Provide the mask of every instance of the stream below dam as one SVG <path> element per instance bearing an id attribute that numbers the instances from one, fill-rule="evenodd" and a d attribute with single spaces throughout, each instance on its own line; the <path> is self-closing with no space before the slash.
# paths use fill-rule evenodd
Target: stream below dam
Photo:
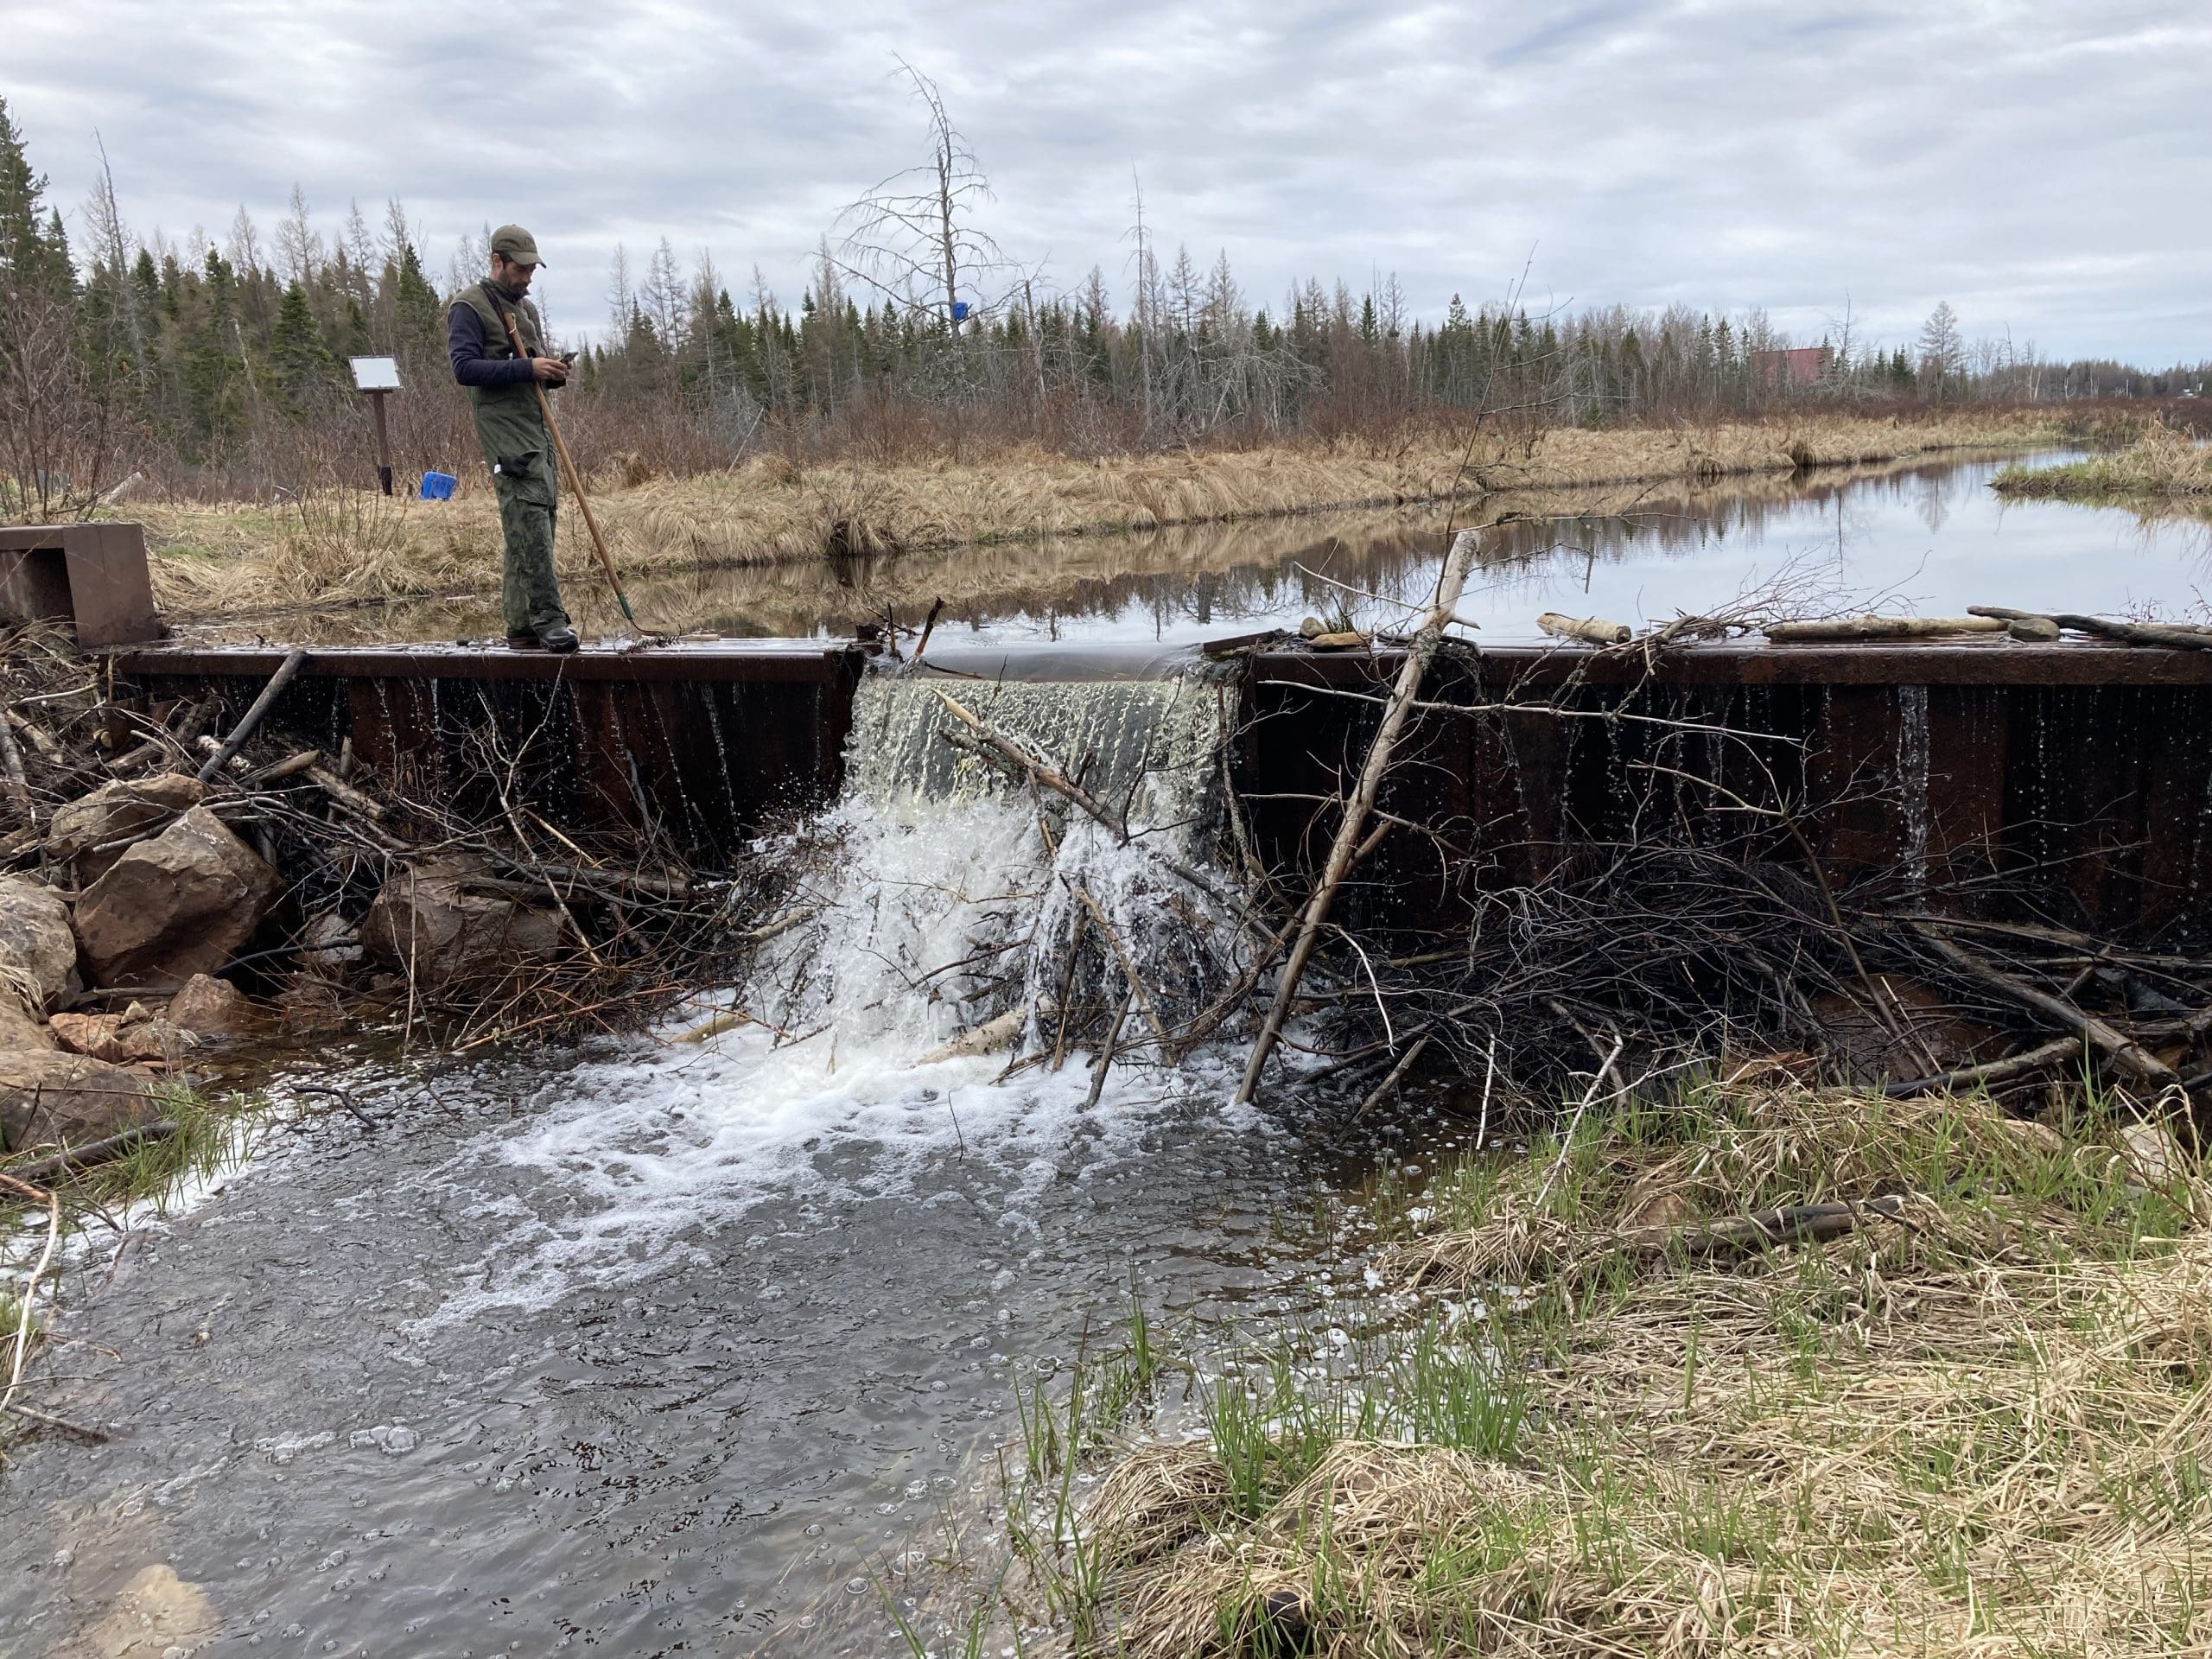
<path id="1" fill-rule="evenodd" d="M 897 1653 L 902 1644 L 882 1604 L 949 1520 L 986 1529 L 996 1450 L 1018 1434 L 1014 1395 L 1140 1300 L 1150 1317 L 1197 1335 L 1284 1316 L 1319 1323 L 1363 1270 L 1344 1225 L 1379 1172 L 1407 1179 L 1468 1147 L 1469 1125 L 1418 1102 L 1366 1115 L 1294 1096 L 1229 1109 L 1240 1053 L 1114 1074 L 1094 1102 L 1084 1060 L 1000 1082 L 998 1057 L 924 1058 L 960 1030 L 979 939 L 1012 964 L 1009 996 L 1035 1007 L 1020 928 L 1057 929 L 1077 882 L 1166 978 L 1205 948 L 1148 896 L 1141 858 L 1088 826 L 1041 840 L 1033 808 L 939 760 L 916 687 L 861 688 L 840 797 L 814 824 L 816 918 L 777 944 L 753 984 L 702 994 L 699 1013 L 734 999 L 760 1021 L 700 1043 L 599 1039 L 564 1056 L 409 1057 L 380 1039 L 283 1066 L 268 1090 L 281 1108 L 306 1087 L 346 1090 L 356 1111 L 271 1117 L 239 1164 L 121 1238 L 96 1228 L 73 1252 L 41 1400 L 118 1431 L 105 1446 L 43 1434 L 0 1472 L 0 1650 L 15 1656 L 264 1650 L 296 1655 Z M 2203 617 L 2204 533 L 2070 506 L 1998 504 L 1980 459 L 1706 494 L 1535 529 L 1465 610 L 1488 639 L 1519 639 L 1542 608 L 1656 621 L 1779 580 L 1932 613 L 1984 601 Z M 836 636 L 887 602 L 914 620 L 936 590 L 974 643 L 1182 644 L 1296 621 L 1345 590 L 1408 598 L 1433 578 L 1436 518 L 1279 524 L 896 562 L 869 569 L 707 573 L 641 594 L 640 613 L 741 633 Z M 1169 847 L 1199 817 L 1192 796 L 1217 773 L 1224 715 L 1210 688 L 1169 677 L 1001 690 L 995 717 L 1041 748 L 1097 756 L 1101 787 Z M 468 626 L 467 610 L 416 613 L 425 639 Z"/>

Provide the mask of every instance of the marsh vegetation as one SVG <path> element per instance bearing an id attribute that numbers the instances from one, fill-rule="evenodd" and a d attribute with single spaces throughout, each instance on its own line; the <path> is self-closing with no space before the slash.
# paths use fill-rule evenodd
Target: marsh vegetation
<path id="1" fill-rule="evenodd" d="M 2006 468 L 1992 486 L 2002 494 L 2017 498 L 2056 499 L 2130 508 L 2150 516 L 2204 512 L 2212 498 L 2212 450 L 2199 438 L 2172 425 L 2152 424 L 2130 442 L 2075 461 L 2052 467 Z"/>
<path id="2" fill-rule="evenodd" d="M 2182 1651 L 2212 1634 L 2202 1545 L 2212 1503 L 2196 1407 L 2212 1373 L 2212 1191 L 2167 1133 L 2078 1091 L 2033 1122 L 1968 1096 L 1897 1099 L 1811 1090 L 1745 1073 L 1595 1115 L 1562 1113 L 1528 1139 L 1374 1195 L 1363 1260 L 1371 1292 L 1347 1291 L 1326 1325 L 1244 1332 L 1194 1363 L 1150 1328 L 1100 1345 L 1054 1410 L 1032 1409 L 993 1611 L 970 1607 L 968 1628 L 1056 1617 L 1081 1652 L 1156 1655 L 1637 1654 Z M 1078 1465 L 1105 1478 L 1085 1495 L 1067 1472 Z"/>

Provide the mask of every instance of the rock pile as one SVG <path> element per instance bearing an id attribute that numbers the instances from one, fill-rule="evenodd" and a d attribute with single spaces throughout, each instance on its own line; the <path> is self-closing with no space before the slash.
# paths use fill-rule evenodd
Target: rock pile
<path id="1" fill-rule="evenodd" d="M 150 1118 L 155 1077 L 176 1069 L 200 1042 L 245 1033 L 255 1024 L 244 995 L 206 970 L 226 967 L 270 913 L 284 886 L 276 872 L 221 821 L 188 801 L 193 792 L 156 782 L 99 803 L 87 799 L 61 822 L 64 849 L 44 873 L 51 881 L 89 857 L 105 861 L 104 874 L 80 892 L 22 875 L 0 877 L 0 1152 L 99 1138 Z M 139 991 L 121 1012 L 78 1008 L 88 983 L 95 993 Z"/>
<path id="2" fill-rule="evenodd" d="M 640 849 L 619 842 L 594 853 L 556 830 L 536 841 L 492 771 L 446 778 L 418 800 L 389 780 L 355 775 L 346 746 L 331 758 L 283 733 L 281 700 L 266 696 L 246 718 L 219 703 L 137 702 L 77 653 L 65 635 L 35 625 L 0 634 L 0 1160 L 44 1143 L 99 1138 L 145 1120 L 159 1079 L 203 1062 L 210 1046 L 244 1039 L 318 1040 L 403 1014 L 466 1046 L 518 1032 L 554 1038 L 577 1024 L 636 1023 L 690 988 L 736 935 L 728 884 L 696 884 L 681 868 L 630 868 Z M 498 755 L 499 734 L 486 733 L 480 747 Z"/>

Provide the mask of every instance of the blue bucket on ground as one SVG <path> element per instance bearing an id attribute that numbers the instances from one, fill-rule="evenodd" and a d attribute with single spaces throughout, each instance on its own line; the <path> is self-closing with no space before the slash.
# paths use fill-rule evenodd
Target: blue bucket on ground
<path id="1" fill-rule="evenodd" d="M 451 499 L 457 483 L 457 478 L 454 475 L 435 471 L 429 471 L 423 475 L 421 485 L 421 499 L 429 501 L 446 501 Z"/>

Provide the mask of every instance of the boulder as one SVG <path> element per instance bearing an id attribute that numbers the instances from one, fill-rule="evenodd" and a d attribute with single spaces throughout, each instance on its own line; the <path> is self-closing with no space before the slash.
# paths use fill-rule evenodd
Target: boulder
<path id="1" fill-rule="evenodd" d="M 115 781 L 54 810 L 44 843 L 49 862 L 69 865 L 80 886 L 93 882 L 118 860 L 124 849 L 110 843 L 154 836 L 203 798 L 206 787 L 188 773 L 169 773 L 147 779 Z"/>
<path id="2" fill-rule="evenodd" d="M 24 1050 L 0 1053 L 0 1148 L 11 1152 L 46 1144 L 81 1145 L 156 1120 L 159 1116 L 147 1077 L 88 1057 L 51 1051 Z"/>
<path id="3" fill-rule="evenodd" d="M 558 918 L 501 896 L 467 891 L 462 885 L 467 872 L 442 865 L 400 872 L 385 883 L 359 928 L 359 944 L 376 957 L 413 973 L 417 986 L 430 990 L 489 985 L 511 977 L 528 965 L 553 959 L 560 950 L 561 933 Z"/>
<path id="4" fill-rule="evenodd" d="M 119 985 L 181 981 L 222 966 L 239 952 L 283 890 L 282 880 L 270 865 L 204 807 L 194 806 L 159 836 L 130 847 L 79 899 L 73 917 L 85 961 L 100 984 Z"/>
<path id="5" fill-rule="evenodd" d="M 127 1013 L 97 1014 L 56 1013 L 48 1022 L 61 1049 L 118 1065 L 147 1063 L 172 1066 L 179 1062 L 190 1040 L 168 1020 L 150 1013 L 135 1002 Z"/>
<path id="6" fill-rule="evenodd" d="M 246 997 L 228 982 L 203 973 L 192 976 L 172 998 L 167 1012 L 168 1021 L 181 1031 L 202 1039 L 241 1037 L 254 1034 L 264 1028 L 268 1021 Z"/>
<path id="7" fill-rule="evenodd" d="M 327 911 L 313 917 L 302 930 L 299 939 L 301 963 L 308 969 L 334 978 L 341 978 L 365 957 L 359 940 L 358 930 L 337 911 Z"/>
<path id="8" fill-rule="evenodd" d="M 69 906 L 53 891 L 17 878 L 0 878 L 0 975 L 29 1014 L 41 1013 L 79 988 L 77 939 L 71 929 Z"/>
<path id="9" fill-rule="evenodd" d="M 12 996 L 0 993 L 0 1052 L 20 1050 L 51 1050 L 55 1046 L 54 1039 L 48 1028 L 23 1010 Z"/>

